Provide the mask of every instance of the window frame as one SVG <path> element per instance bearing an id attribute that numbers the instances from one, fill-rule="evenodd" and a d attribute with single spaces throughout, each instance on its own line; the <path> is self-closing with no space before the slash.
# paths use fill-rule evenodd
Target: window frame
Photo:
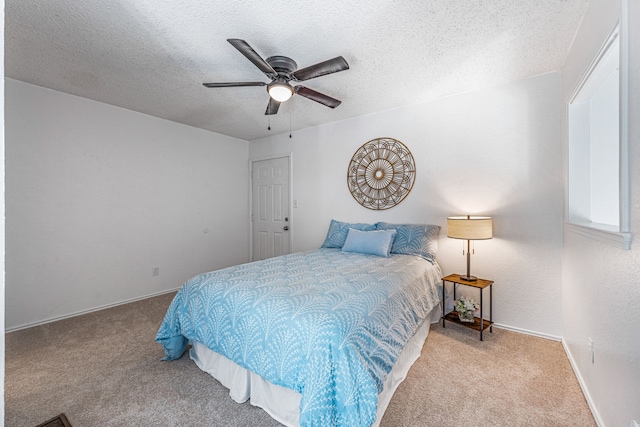
<path id="1" fill-rule="evenodd" d="M 565 187 L 565 198 L 564 229 L 626 250 L 630 249 L 632 238 L 630 230 L 630 180 L 628 134 L 628 84 L 629 80 L 628 53 L 628 27 L 626 23 L 626 11 L 623 7 L 621 18 L 600 49 L 573 91 L 566 104 L 566 155 L 565 163 L 567 171 Z M 619 183 L 618 187 L 619 195 L 619 225 L 615 226 L 577 220 L 570 217 L 569 183 L 570 153 L 569 149 L 570 109 L 571 104 L 576 100 L 595 69 L 617 38 L 619 42 L 619 168 L 618 173 Z"/>

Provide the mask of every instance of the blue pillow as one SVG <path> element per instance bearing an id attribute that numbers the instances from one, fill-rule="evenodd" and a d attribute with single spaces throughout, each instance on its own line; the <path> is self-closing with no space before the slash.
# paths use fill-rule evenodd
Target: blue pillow
<path id="1" fill-rule="evenodd" d="M 419 255 L 434 264 L 435 262 L 438 246 L 437 242 L 441 226 L 425 224 L 414 225 L 410 224 L 396 224 L 380 222 L 376 224 L 376 230 L 388 230 L 395 229 L 398 233 L 394 241 L 390 253 L 399 254 Z"/>
<path id="2" fill-rule="evenodd" d="M 321 248 L 342 248 L 346 240 L 349 229 L 350 228 L 362 231 L 376 230 L 376 224 L 366 224 L 362 223 L 352 224 L 337 221 L 332 219 L 330 225 L 327 235 Z"/>
<path id="3" fill-rule="evenodd" d="M 350 228 L 342 250 L 346 252 L 356 252 L 366 254 L 370 254 L 385 257 L 389 257 L 390 251 L 395 237 L 397 233 L 396 230 L 384 230 L 362 231 Z"/>

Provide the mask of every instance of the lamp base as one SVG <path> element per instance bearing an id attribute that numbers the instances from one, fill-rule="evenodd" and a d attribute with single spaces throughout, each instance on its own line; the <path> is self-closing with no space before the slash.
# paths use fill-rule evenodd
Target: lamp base
<path id="1" fill-rule="evenodd" d="M 468 281 L 476 281 L 478 280 L 476 276 L 462 276 L 461 274 L 460 278 L 461 280 Z"/>

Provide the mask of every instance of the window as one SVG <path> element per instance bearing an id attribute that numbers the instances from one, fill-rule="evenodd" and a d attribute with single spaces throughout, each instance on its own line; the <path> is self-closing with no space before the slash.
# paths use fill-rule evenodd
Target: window
<path id="1" fill-rule="evenodd" d="M 567 225 L 571 230 L 629 249 L 631 240 L 629 229 L 629 212 L 626 116 L 627 81 L 625 48 L 626 44 L 617 27 L 597 55 L 568 102 L 567 111 L 568 129 L 568 193 Z"/>

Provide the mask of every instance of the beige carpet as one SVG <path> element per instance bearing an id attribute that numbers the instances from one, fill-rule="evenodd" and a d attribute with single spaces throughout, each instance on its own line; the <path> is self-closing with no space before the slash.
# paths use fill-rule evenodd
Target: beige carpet
<path id="1" fill-rule="evenodd" d="M 226 389 L 200 370 L 186 357 L 174 362 L 161 362 L 162 348 L 154 342 L 156 330 L 173 295 L 165 295 L 12 333 L 6 335 L 5 427 L 32 427 L 64 411 L 73 427 L 121 426 L 279 426 L 265 412 L 246 403 L 238 404 L 231 400 Z M 444 329 L 437 323 L 432 329 L 420 358 L 396 393 L 383 419 L 382 426 L 589 426 L 595 424 L 560 343 L 497 329 L 480 343 L 476 334 L 460 326 L 451 324 Z"/>

